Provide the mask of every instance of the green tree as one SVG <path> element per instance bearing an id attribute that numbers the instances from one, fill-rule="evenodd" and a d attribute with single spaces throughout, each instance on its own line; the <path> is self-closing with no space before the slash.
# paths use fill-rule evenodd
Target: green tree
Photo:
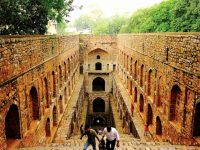
<path id="1" fill-rule="evenodd" d="M 199 32 L 200 30 L 200 1 L 198 0 L 166 0 L 161 3 L 146 9 L 139 10 L 131 16 L 127 23 L 120 31 L 121 33 L 140 32 Z"/>
<path id="2" fill-rule="evenodd" d="M 68 16 L 69 12 L 73 10 L 72 4 L 73 0 L 66 0 L 68 1 L 62 0 L 1 0 L 0 3 L 0 34 L 42 34 L 46 33 L 47 28 L 47 24 L 49 20 L 57 20 L 55 21 L 60 22 L 63 20 Z"/>

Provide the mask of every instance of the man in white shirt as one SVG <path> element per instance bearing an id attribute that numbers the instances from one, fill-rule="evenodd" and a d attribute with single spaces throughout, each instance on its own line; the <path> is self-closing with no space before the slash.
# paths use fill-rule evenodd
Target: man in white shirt
<path id="1" fill-rule="evenodd" d="M 109 126 L 105 128 L 104 127 L 103 133 L 103 137 L 106 136 L 106 149 L 109 150 L 114 150 L 116 141 L 117 141 L 117 147 L 119 147 L 119 134 L 117 130 L 113 127 L 109 127 Z"/>

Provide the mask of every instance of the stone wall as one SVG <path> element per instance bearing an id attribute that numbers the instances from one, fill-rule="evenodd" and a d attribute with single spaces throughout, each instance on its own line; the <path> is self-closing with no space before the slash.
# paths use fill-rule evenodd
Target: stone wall
<path id="1" fill-rule="evenodd" d="M 117 39 L 118 49 L 119 49 L 118 66 L 117 70 L 125 85 L 124 86 L 128 91 L 132 99 L 132 103 L 139 112 L 141 117 L 144 121 L 144 124 L 149 123 L 150 131 L 154 138 L 159 140 L 168 141 L 175 144 L 195 144 L 195 141 L 193 137 L 195 107 L 200 100 L 200 83 L 200 63 L 199 59 L 200 49 L 199 45 L 200 41 L 200 37 L 198 33 L 184 34 L 169 34 L 146 34 L 124 35 L 118 35 Z M 156 134 L 157 123 L 157 120 L 161 120 L 162 134 Z"/>
<path id="2" fill-rule="evenodd" d="M 16 134 L 20 134 L 21 146 L 31 146 L 51 142 L 63 113 L 79 76 L 79 40 L 78 36 L 67 36 L 63 37 L 49 36 L 33 36 L 29 37 L 23 36 L 11 36 L 7 37 L 0 37 L 0 94 L 0 128 L 1 126 L 0 146 L 6 149 L 6 139 L 12 138 L 16 138 Z M 17 106 L 18 114 L 10 117 L 8 114 L 14 112 L 11 108 L 12 105 Z M 17 127 L 21 128 L 13 134 L 8 131 Z M 9 120 L 18 120 L 18 122 L 13 122 Z"/>

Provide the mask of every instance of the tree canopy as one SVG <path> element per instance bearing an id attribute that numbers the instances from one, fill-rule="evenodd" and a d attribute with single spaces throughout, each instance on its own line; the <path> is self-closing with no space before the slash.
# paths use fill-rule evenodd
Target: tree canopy
<path id="1" fill-rule="evenodd" d="M 49 20 L 55 20 L 58 22 L 62 22 L 68 16 L 69 12 L 73 10 L 72 4 L 74 0 L 1 0 L 0 3 L 0 34 L 2 35 L 17 34 L 42 34 L 46 33 L 47 29 L 47 25 Z"/>
<path id="2" fill-rule="evenodd" d="M 200 1 L 198 0 L 166 0 L 161 3 L 152 7 L 140 10 L 139 10 L 131 16 L 128 22 L 120 31 L 121 33 L 142 32 L 199 32 L 200 30 Z"/>

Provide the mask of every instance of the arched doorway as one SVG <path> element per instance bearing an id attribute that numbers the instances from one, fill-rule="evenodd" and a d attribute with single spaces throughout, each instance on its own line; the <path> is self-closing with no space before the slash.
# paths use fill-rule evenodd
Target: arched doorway
<path id="1" fill-rule="evenodd" d="M 195 110 L 194 121 L 194 125 L 193 136 L 200 136 L 200 102 L 196 105 Z"/>
<path id="2" fill-rule="evenodd" d="M 50 119 L 48 117 L 46 123 L 45 128 L 46 136 L 49 137 L 51 136 L 50 125 Z"/>
<path id="3" fill-rule="evenodd" d="M 144 99 L 142 93 L 140 96 L 140 103 L 139 107 L 140 105 L 139 109 L 140 107 L 140 112 L 143 112 L 144 110 Z"/>
<path id="4" fill-rule="evenodd" d="M 105 112 L 105 101 L 104 100 L 100 98 L 96 98 L 93 102 L 93 112 Z"/>
<path id="5" fill-rule="evenodd" d="M 93 124 L 91 125 L 96 126 L 105 126 L 106 124 L 106 122 L 104 118 L 100 116 L 96 117 L 93 119 Z"/>
<path id="6" fill-rule="evenodd" d="M 6 139 L 19 139 L 21 138 L 20 129 L 20 125 L 19 116 L 18 107 L 16 105 L 12 104 L 10 107 L 10 108 L 6 116 L 5 121 L 5 129 Z"/>
<path id="7" fill-rule="evenodd" d="M 148 125 L 152 124 L 153 120 L 153 114 L 152 109 L 150 104 L 148 104 L 147 117 L 147 123 Z"/>
<path id="8" fill-rule="evenodd" d="M 57 126 L 57 109 L 55 105 L 53 108 L 53 126 Z"/>
<path id="9" fill-rule="evenodd" d="M 93 83 L 93 91 L 105 91 L 105 80 L 103 78 L 99 77 L 98 77 L 94 79 L 92 85 Z"/>
<path id="10" fill-rule="evenodd" d="M 162 124 L 159 116 L 157 116 L 156 119 L 156 135 L 162 135 Z"/>
<path id="11" fill-rule="evenodd" d="M 178 111 L 177 113 L 178 109 L 176 108 L 179 104 L 179 102 L 181 91 L 178 85 L 174 85 L 171 91 L 170 107 L 170 113 L 169 120 L 172 121 L 177 120 L 177 119 Z"/>
<path id="12" fill-rule="evenodd" d="M 32 116 L 33 120 L 39 120 L 39 103 L 37 91 L 35 87 L 33 86 L 31 89 L 30 93 L 30 97 L 32 104 Z"/>
<path id="13" fill-rule="evenodd" d="M 98 61 L 95 65 L 95 70 L 102 70 L 102 64 L 99 62 Z"/>

